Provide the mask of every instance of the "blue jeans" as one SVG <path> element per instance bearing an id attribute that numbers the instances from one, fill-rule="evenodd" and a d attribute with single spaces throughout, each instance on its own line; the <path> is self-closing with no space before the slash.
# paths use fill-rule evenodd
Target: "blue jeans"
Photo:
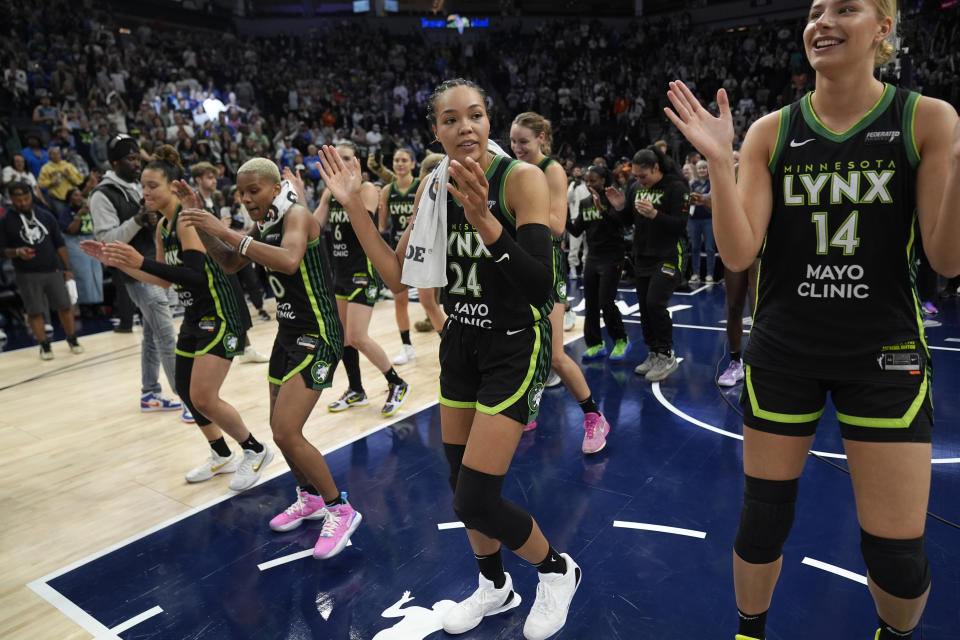
<path id="1" fill-rule="evenodd" d="M 141 394 L 160 393 L 162 389 L 159 379 L 159 369 L 162 364 L 171 393 L 175 393 L 175 352 L 176 336 L 166 290 L 156 285 L 135 281 L 126 283 L 126 287 L 130 297 L 139 309 L 142 320 L 143 336 L 141 347 L 141 373 L 142 379 Z"/>
<path id="2" fill-rule="evenodd" d="M 84 240 L 92 240 L 94 236 L 86 235 L 74 235 L 63 233 L 64 240 L 67 247 L 72 269 L 77 283 L 79 304 L 101 304 L 103 300 L 103 266 L 99 261 L 84 253 L 80 248 L 79 243 Z"/>
<path id="3" fill-rule="evenodd" d="M 699 276 L 700 266 L 701 238 L 705 247 L 707 270 L 706 275 L 713 276 L 715 267 L 716 250 L 711 218 L 701 219 L 689 218 L 688 223 L 688 233 L 691 244 L 691 258 L 692 274 Z"/>

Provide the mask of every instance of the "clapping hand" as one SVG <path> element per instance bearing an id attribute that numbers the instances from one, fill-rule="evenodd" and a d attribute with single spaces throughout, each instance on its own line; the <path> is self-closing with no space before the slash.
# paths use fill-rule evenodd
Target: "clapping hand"
<path id="1" fill-rule="evenodd" d="M 138 269 L 142 266 L 144 258 L 137 250 L 130 245 L 120 242 L 113 242 L 115 243 L 104 244 L 102 248 L 102 252 L 107 265 L 120 268 L 125 267 L 133 269 Z"/>
<path id="2" fill-rule="evenodd" d="M 180 201 L 183 209 L 202 209 L 204 204 L 202 199 L 199 194 L 195 191 L 183 180 L 176 180 L 171 185 L 171 189 Z"/>
<path id="3" fill-rule="evenodd" d="M 626 199 L 624 194 L 620 190 L 613 186 L 608 186 L 605 190 L 605 194 L 609 203 L 618 211 L 622 210 L 625 205 Z"/>
<path id="4" fill-rule="evenodd" d="M 483 216 L 489 214 L 488 201 L 489 184 L 486 179 L 484 171 L 476 161 L 468 157 L 464 164 L 452 159 L 449 168 L 449 174 L 456 182 L 456 187 L 451 183 L 447 183 L 447 190 L 463 207 L 466 218 L 474 227 L 478 226 Z"/>
<path id="5" fill-rule="evenodd" d="M 219 229 L 225 229 L 221 221 L 212 214 L 203 209 L 197 208 L 190 208 L 181 210 L 178 220 L 188 227 L 192 227 L 203 230 L 212 235 Z"/>

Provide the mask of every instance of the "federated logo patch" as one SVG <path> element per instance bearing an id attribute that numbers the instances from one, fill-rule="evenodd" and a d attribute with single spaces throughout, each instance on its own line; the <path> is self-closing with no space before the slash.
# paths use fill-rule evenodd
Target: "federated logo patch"
<path id="1" fill-rule="evenodd" d="M 330 364 L 324 361 L 318 361 L 311 367 L 311 375 L 315 382 L 319 383 L 325 383 L 330 371 Z"/>
<path id="2" fill-rule="evenodd" d="M 296 344 L 309 350 L 315 350 L 318 344 L 318 340 L 316 337 L 308 335 L 302 335 L 298 337 Z"/>
<path id="3" fill-rule="evenodd" d="M 562 281 L 557 284 L 557 292 L 560 297 L 565 298 L 567 295 L 567 286 L 565 282 Z"/>
<path id="4" fill-rule="evenodd" d="M 867 145 L 892 144 L 898 141 L 901 135 L 901 132 L 897 130 L 893 130 L 889 131 L 871 131 L 866 134 L 864 142 Z"/>
<path id="5" fill-rule="evenodd" d="M 528 393 L 528 405 L 531 412 L 535 412 L 538 411 L 544 389 L 544 385 L 539 383 L 534 385 L 533 385 Z"/>
<path id="6" fill-rule="evenodd" d="M 223 339 L 223 344 L 227 351 L 233 352 L 237 350 L 238 344 L 238 338 L 236 335 L 227 333 Z"/>
<path id="7" fill-rule="evenodd" d="M 370 284 L 366 289 L 366 295 L 368 299 L 373 300 L 377 298 L 379 292 L 379 288 L 374 284 Z"/>

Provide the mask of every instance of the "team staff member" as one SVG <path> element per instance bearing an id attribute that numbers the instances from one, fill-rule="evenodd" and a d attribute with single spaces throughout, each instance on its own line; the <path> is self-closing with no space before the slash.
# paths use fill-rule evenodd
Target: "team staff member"
<path id="1" fill-rule="evenodd" d="M 440 350 L 441 417 L 444 446 L 450 465 L 455 511 L 463 523 L 481 571 L 477 592 L 445 613 L 442 626 L 449 633 L 463 633 L 477 626 L 485 616 L 512 609 L 520 603 L 500 557 L 501 543 L 538 568 L 540 581 L 535 602 L 523 628 L 527 640 L 543 640 L 561 629 L 580 579 L 580 569 L 569 555 L 555 552 L 528 513 L 500 496 L 504 479 L 525 424 L 536 415 L 549 366 L 550 328 L 546 313 L 552 306 L 552 257 L 548 219 L 549 190 L 543 173 L 534 167 L 488 151 L 489 122 L 482 90 L 475 83 L 460 78 L 443 82 L 431 95 L 428 116 L 448 158 L 419 188 L 417 220 L 394 251 L 384 242 L 363 208 L 359 162 L 346 163 L 325 146 L 324 182 L 341 197 L 364 247 L 393 291 L 402 288 L 401 272 L 422 268 L 419 276 L 445 274 L 449 318 L 443 331 Z M 429 253 L 410 242 L 415 259 L 404 262 L 410 236 L 436 247 Z M 432 225 L 446 207 L 446 226 Z M 438 187 L 449 176 L 446 194 Z M 450 256 L 442 248 L 453 246 Z"/>
<path id="2" fill-rule="evenodd" d="M 379 202 L 379 228 L 382 233 L 389 233 L 391 247 L 396 247 L 414 213 L 413 207 L 416 193 L 420 183 L 420 177 L 415 178 L 412 173 L 415 163 L 413 152 L 403 147 L 394 152 L 392 165 L 395 179 L 381 190 Z M 406 288 L 394 295 L 395 316 L 402 342 L 401 352 L 392 360 L 393 364 L 406 364 L 416 356 L 410 338 L 410 321 L 408 311 L 409 294 Z"/>
<path id="3" fill-rule="evenodd" d="M 334 281 L 334 291 L 337 301 L 338 313 L 345 330 L 343 361 L 350 384 L 339 400 L 327 405 L 330 411 L 337 412 L 368 404 L 367 396 L 363 388 L 359 362 L 359 352 L 363 352 L 369 361 L 382 372 L 388 383 L 387 398 L 381 410 L 382 417 L 391 416 L 399 410 L 408 395 L 409 385 L 397 374 L 383 348 L 368 335 L 373 306 L 379 298 L 382 281 L 366 255 L 351 225 L 344 207 L 334 196 L 330 189 L 326 187 L 314 215 L 322 227 L 331 226 Z M 369 216 L 374 219 L 378 201 L 377 189 L 372 183 L 364 182 L 362 189 L 363 204 Z M 346 140 L 335 147 L 346 163 L 356 157 L 356 145 Z"/>
<path id="4" fill-rule="evenodd" d="M 254 158 L 241 165 L 237 174 L 237 194 L 256 226 L 249 235 L 225 227 L 216 217 L 197 208 L 184 210 L 180 216 L 185 226 L 196 228 L 208 252 L 228 273 L 250 267 L 253 259 L 267 268 L 278 304 L 278 329 L 268 370 L 270 421 L 275 441 L 290 466 L 298 485 L 296 501 L 269 522 L 274 531 L 290 531 L 307 519 L 325 519 L 313 556 L 326 560 L 343 550 L 362 518 L 339 491 L 322 454 L 303 436 L 303 427 L 324 389 L 329 387 L 342 352 L 343 332 L 332 293 L 328 288 L 319 224 L 308 209 L 287 199 L 276 164 L 265 158 Z M 302 193 L 302 183 L 287 167 L 284 177 Z M 193 196 L 188 187 L 181 182 L 182 200 Z M 282 198 L 280 206 L 274 206 L 277 198 Z"/>
<path id="5" fill-rule="evenodd" d="M 567 230 L 575 236 L 586 235 L 587 253 L 582 281 L 585 305 L 584 339 L 587 347 L 583 359 L 599 358 L 607 353 L 600 326 L 600 314 L 602 310 L 607 330 L 615 344 L 625 342 L 627 338 L 620 311 L 615 302 L 625 254 L 624 228 L 621 218 L 614 210 L 607 198 L 605 189 L 612 185 L 611 173 L 605 166 L 591 166 L 586 171 L 585 182 L 591 194 L 579 202 L 579 217 L 567 221 Z"/>
<path id="6" fill-rule="evenodd" d="M 169 145 L 162 145 L 141 174 L 146 209 L 160 212 L 162 217 L 156 232 L 156 259 L 145 258 L 131 245 L 120 242 L 105 244 L 89 241 L 81 244 L 87 252 L 110 265 L 120 268 L 131 277 L 166 288 L 173 282 L 185 311 L 176 346 L 176 383 L 178 394 L 189 409 L 211 448 L 210 458 L 186 474 L 187 482 L 201 482 L 221 473 L 235 472 L 229 488 L 239 491 L 252 487 L 260 477 L 263 467 L 272 460 L 273 454 L 269 447 L 258 442 L 245 425 L 238 411 L 220 397 L 220 389 L 234 357 L 242 353 L 241 325 L 232 288 L 221 268 L 206 252 L 197 232 L 180 221 L 181 204 L 173 189 L 174 182 L 183 178 L 183 171 L 177 151 Z M 231 451 L 222 436 L 221 428 L 239 443 L 243 451 L 242 460 Z"/>
<path id="7" fill-rule="evenodd" d="M 681 239 L 685 231 L 689 207 L 689 186 L 660 148 L 654 145 L 635 153 L 630 170 L 637 181 L 629 185 L 625 194 L 611 186 L 606 189 L 607 198 L 616 210 L 621 211 L 625 224 L 634 224 L 633 258 L 644 340 L 648 348 L 648 356 L 633 370 L 651 382 L 663 380 L 679 366 L 673 351 L 672 321 L 666 307 L 683 271 Z"/>
<path id="8" fill-rule="evenodd" d="M 803 35 L 805 51 L 816 74 L 816 91 L 753 124 L 743 143 L 738 182 L 734 178 L 732 117 L 725 91 L 718 92 L 719 118 L 712 117 L 681 82 L 671 83 L 669 117 L 710 163 L 716 238 L 725 264 L 736 270 L 746 270 L 762 248 L 756 315 L 746 353 L 743 457 L 746 480 L 741 521 L 734 548 L 734 580 L 742 638 L 765 638 L 765 618 L 782 563 L 782 546 L 792 525 L 800 475 L 829 391 L 837 411 L 855 497 L 869 587 L 879 615 L 878 640 L 911 638 L 928 598 L 931 581 L 923 540 L 931 475 L 931 431 L 930 362 L 911 274 L 917 227 L 932 267 L 948 277 L 960 273 L 960 215 L 960 131 L 955 110 L 949 104 L 879 82 L 873 71 L 891 58 L 896 4 L 889 0 L 818 0 L 811 5 Z M 797 169 L 813 166 L 813 174 L 798 180 Z"/>
<path id="9" fill-rule="evenodd" d="M 550 312 L 552 350 L 551 367 L 577 401 L 584 414 L 584 437 L 581 450 L 588 455 L 604 449 L 610 426 L 594 401 L 591 391 L 580 368 L 564 351 L 563 324 L 566 299 L 566 269 L 563 262 L 562 240 L 567 218 L 567 177 L 560 164 L 548 156 L 552 139 L 552 129 L 550 121 L 535 112 L 526 112 L 517 115 L 510 129 L 511 147 L 518 159 L 538 166 L 545 174 L 550 192 L 549 220 L 552 238 L 554 282 L 554 303 Z M 629 342 L 625 340 L 616 343 L 612 359 L 623 359 L 629 349 Z M 536 420 L 527 425 L 526 430 L 536 428 Z"/>

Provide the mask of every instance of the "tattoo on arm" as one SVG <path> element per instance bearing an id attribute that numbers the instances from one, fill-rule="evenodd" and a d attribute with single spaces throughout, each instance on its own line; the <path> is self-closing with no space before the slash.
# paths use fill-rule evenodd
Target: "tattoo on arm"
<path id="1" fill-rule="evenodd" d="M 248 260 L 238 254 L 235 249 L 231 245 L 201 229 L 197 228 L 197 232 L 202 242 L 208 253 L 224 268 L 230 270 L 236 270 L 243 266 Z"/>

